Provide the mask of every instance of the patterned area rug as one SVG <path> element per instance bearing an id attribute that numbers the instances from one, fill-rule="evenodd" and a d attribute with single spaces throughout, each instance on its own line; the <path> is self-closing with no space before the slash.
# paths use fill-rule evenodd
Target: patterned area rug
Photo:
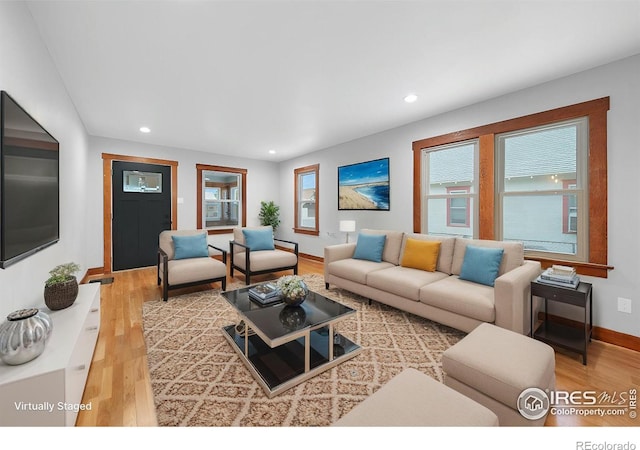
<path id="1" fill-rule="evenodd" d="M 364 348 L 359 355 L 273 398 L 269 399 L 222 335 L 221 327 L 238 322 L 238 314 L 216 290 L 171 297 L 168 302 L 158 301 L 146 302 L 143 307 L 143 324 L 158 423 L 163 426 L 327 426 L 334 422 L 404 369 L 411 366 L 442 382 L 441 354 L 462 338 L 465 333 L 375 302 L 370 305 L 366 299 L 341 289 L 325 290 L 323 276 L 313 274 L 303 276 L 310 289 L 357 310 L 356 314 L 339 323 L 335 329 Z M 230 285 L 229 290 L 242 286 Z"/>

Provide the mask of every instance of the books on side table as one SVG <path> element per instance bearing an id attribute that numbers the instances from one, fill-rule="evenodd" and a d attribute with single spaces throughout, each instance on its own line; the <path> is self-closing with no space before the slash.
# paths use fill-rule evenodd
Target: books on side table
<path id="1" fill-rule="evenodd" d="M 555 265 L 545 270 L 536 280 L 538 282 L 551 285 L 573 289 L 576 289 L 580 282 L 580 280 L 576 272 L 575 268 L 567 266 Z"/>
<path id="2" fill-rule="evenodd" d="M 269 282 L 254 286 L 249 289 L 249 298 L 263 305 L 266 305 L 278 302 L 281 300 L 281 292 L 275 283 Z"/>

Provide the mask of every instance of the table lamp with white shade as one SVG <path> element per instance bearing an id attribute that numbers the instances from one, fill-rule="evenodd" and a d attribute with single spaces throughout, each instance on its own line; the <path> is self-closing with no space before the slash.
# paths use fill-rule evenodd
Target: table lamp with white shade
<path id="1" fill-rule="evenodd" d="M 349 234 L 350 232 L 354 232 L 356 229 L 356 224 L 355 220 L 341 220 L 339 223 L 339 228 L 340 232 L 345 232 L 346 234 L 346 243 L 350 242 L 349 241 Z"/>

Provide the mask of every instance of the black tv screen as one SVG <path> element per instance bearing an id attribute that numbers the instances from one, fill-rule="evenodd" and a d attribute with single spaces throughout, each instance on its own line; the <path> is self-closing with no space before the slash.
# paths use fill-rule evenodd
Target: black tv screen
<path id="1" fill-rule="evenodd" d="M 59 241 L 59 143 L 3 90 L 1 95 L 0 142 L 0 267 L 4 268 L 29 256 Z"/>

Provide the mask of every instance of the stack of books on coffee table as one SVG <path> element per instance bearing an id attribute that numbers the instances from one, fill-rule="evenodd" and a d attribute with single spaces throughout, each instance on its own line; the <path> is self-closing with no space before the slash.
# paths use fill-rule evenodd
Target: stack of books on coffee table
<path id="1" fill-rule="evenodd" d="M 554 265 L 546 270 L 536 279 L 537 282 L 572 289 L 576 289 L 580 282 L 580 280 L 576 272 L 575 268 L 567 266 L 558 265 Z"/>
<path id="2" fill-rule="evenodd" d="M 275 283 L 268 282 L 251 287 L 248 292 L 250 299 L 254 300 L 262 305 L 266 305 L 278 302 L 281 300 L 282 295 L 280 290 Z"/>

